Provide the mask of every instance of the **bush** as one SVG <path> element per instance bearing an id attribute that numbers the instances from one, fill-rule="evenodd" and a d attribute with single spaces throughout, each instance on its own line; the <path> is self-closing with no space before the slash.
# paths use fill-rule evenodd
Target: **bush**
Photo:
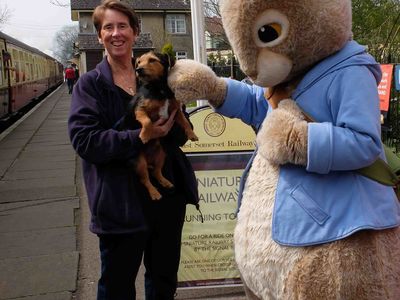
<path id="1" fill-rule="evenodd" d="M 175 52 L 173 48 L 173 45 L 170 43 L 166 43 L 162 48 L 161 53 L 163 54 L 167 54 L 171 57 L 176 58 L 175 56 Z"/>

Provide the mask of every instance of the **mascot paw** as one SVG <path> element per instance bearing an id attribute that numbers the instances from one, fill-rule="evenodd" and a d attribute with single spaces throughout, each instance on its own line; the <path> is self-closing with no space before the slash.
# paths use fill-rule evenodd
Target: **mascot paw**
<path id="1" fill-rule="evenodd" d="M 272 111 L 266 118 L 257 136 L 258 151 L 267 160 L 274 164 L 280 165 L 288 163 L 291 163 L 299 165 L 307 165 L 307 141 L 308 129 L 307 124 L 301 111 L 294 101 L 289 99 L 287 99 L 280 102 L 278 108 Z"/>
<path id="2" fill-rule="evenodd" d="M 207 66 L 193 60 L 185 59 L 177 61 L 173 68 L 172 68 L 168 77 L 168 84 L 174 93 L 177 100 L 184 104 L 198 100 L 207 100 L 215 107 L 221 106 L 225 98 L 226 90 L 226 82 L 221 78 L 217 77 L 213 71 Z"/>

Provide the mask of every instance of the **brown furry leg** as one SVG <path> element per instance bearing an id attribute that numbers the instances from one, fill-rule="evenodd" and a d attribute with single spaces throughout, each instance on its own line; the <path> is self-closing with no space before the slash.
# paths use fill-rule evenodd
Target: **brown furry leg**
<path id="1" fill-rule="evenodd" d="M 157 153 L 155 154 L 156 158 L 154 161 L 154 168 L 152 172 L 152 174 L 157 181 L 165 188 L 169 189 L 174 187 L 174 185 L 167 179 L 163 176 L 162 171 L 166 156 L 165 152 L 163 151 L 161 145 L 158 145 Z"/>
<path id="2" fill-rule="evenodd" d="M 140 178 L 140 182 L 146 187 L 152 200 L 160 200 L 162 197 L 158 190 L 154 187 L 150 181 L 148 170 L 148 165 L 144 154 L 140 154 L 138 158 L 137 163 L 136 171 Z"/>
<path id="3" fill-rule="evenodd" d="M 194 132 L 189 122 L 184 115 L 182 111 L 179 103 L 174 99 L 173 98 L 170 102 L 171 106 L 171 109 L 177 109 L 177 112 L 175 116 L 175 121 L 183 128 L 188 139 L 192 141 L 198 141 L 198 138 Z"/>
<path id="4" fill-rule="evenodd" d="M 358 232 L 345 239 L 320 246 L 310 247 L 308 252 L 299 262 L 289 275 L 285 285 L 284 298 L 288 299 L 311 300 L 328 299 L 365 300 L 400 299 L 400 228 L 377 231 L 367 230 Z"/>
<path id="5" fill-rule="evenodd" d="M 138 108 L 135 112 L 135 116 L 137 120 L 142 126 L 141 132 L 139 136 L 144 144 L 145 144 L 150 141 L 150 139 L 152 132 L 153 126 L 151 120 L 147 114 L 144 110 Z"/>

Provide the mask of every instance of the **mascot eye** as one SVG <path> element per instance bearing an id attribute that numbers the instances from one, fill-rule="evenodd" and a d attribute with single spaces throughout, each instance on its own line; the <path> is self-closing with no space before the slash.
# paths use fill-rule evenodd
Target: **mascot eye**
<path id="1" fill-rule="evenodd" d="M 268 48 L 277 46 L 283 42 L 287 37 L 289 33 L 289 27 L 290 23 L 286 15 L 279 11 L 274 9 L 268 9 L 256 17 L 252 26 L 252 34 L 253 40 L 258 47 L 263 48 L 268 47 Z"/>
<path id="2" fill-rule="evenodd" d="M 258 31 L 258 36 L 261 42 L 268 43 L 273 41 L 278 38 L 281 34 L 282 33 L 282 29 L 281 25 L 276 23 L 272 23 L 272 24 L 265 25 L 261 27 Z"/>

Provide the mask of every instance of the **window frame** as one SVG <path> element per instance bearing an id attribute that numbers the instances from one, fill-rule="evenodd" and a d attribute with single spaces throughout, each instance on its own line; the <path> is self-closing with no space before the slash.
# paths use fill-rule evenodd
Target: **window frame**
<path id="1" fill-rule="evenodd" d="M 175 54 L 176 60 L 185 59 L 187 59 L 187 53 L 188 55 L 187 51 L 176 51 Z M 181 54 L 185 53 L 184 54 L 184 55 Z"/>
<path id="2" fill-rule="evenodd" d="M 184 14 L 167 14 L 166 17 L 165 22 L 165 26 L 166 30 L 169 34 L 180 35 L 187 34 L 186 17 Z M 183 25 L 180 32 L 179 30 L 178 32 L 179 25 L 178 27 L 178 22 L 184 22 L 180 25 Z"/>

